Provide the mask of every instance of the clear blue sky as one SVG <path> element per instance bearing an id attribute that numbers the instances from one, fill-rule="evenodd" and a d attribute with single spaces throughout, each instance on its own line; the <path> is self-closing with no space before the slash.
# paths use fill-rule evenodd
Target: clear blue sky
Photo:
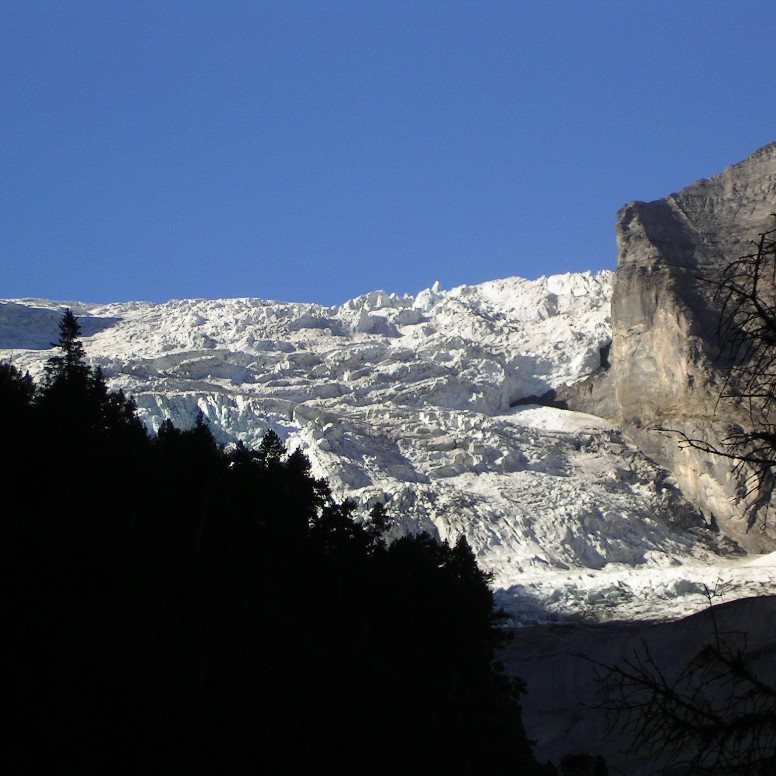
<path id="1" fill-rule="evenodd" d="M 321 0 L 314 2 L 140 2 L 45 2 L 4 0 L 0 6 L 0 296 L 90 301 L 245 296 L 334 304 L 374 289 L 415 293 L 439 280 L 444 288 L 504 277 L 615 267 L 614 225 L 617 209 L 629 200 L 658 198 L 718 172 L 776 138 L 776 4 L 768 0 L 513 2 Z"/>

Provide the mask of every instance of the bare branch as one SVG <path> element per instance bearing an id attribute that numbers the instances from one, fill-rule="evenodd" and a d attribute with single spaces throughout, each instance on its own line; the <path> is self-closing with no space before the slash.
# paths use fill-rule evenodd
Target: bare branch
<path id="1" fill-rule="evenodd" d="M 747 510 L 750 529 L 760 513 L 766 516 L 776 484 L 776 229 L 761 233 L 752 244 L 754 250 L 729 264 L 718 280 L 704 280 L 716 287 L 715 297 L 720 303 L 717 335 L 724 380 L 714 413 L 723 405 L 743 410 L 748 419 L 748 428 L 734 427 L 719 447 L 705 440 L 692 438 L 680 432 L 680 446 L 687 446 L 734 461 L 737 475 L 744 475 L 745 497 L 749 502 Z"/>
<path id="2" fill-rule="evenodd" d="M 718 632 L 715 625 L 714 639 L 683 666 L 670 675 L 658 666 L 646 642 L 620 665 L 608 666 L 593 660 L 599 670 L 598 677 L 603 699 L 599 706 L 611 714 L 611 729 L 618 729 L 630 743 L 630 752 L 643 751 L 653 757 L 656 766 L 683 765 L 687 774 L 728 773 L 771 774 L 776 766 L 776 691 L 759 680 L 747 665 L 743 648 L 732 647 L 731 635 Z"/>

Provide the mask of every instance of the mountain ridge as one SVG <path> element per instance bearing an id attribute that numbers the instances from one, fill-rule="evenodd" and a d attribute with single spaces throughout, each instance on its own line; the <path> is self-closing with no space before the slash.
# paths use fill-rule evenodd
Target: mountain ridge
<path id="1" fill-rule="evenodd" d="M 581 381 L 605 368 L 601 357 L 611 338 L 609 308 L 613 275 L 587 272 L 528 280 L 511 278 L 444 291 L 436 285 L 412 297 L 373 292 L 334 307 L 247 299 L 70 305 L 81 320 L 87 354 L 112 384 L 136 396 L 140 416 L 152 431 L 167 417 L 184 426 L 201 410 L 219 441 L 255 445 L 269 427 L 310 456 L 316 475 L 328 478 L 336 495 L 354 497 L 364 509 L 382 500 L 396 521 L 394 532 L 426 530 L 450 542 L 465 534 L 483 567 L 492 573 L 498 599 L 517 622 L 584 616 L 596 619 L 675 616 L 704 606 L 704 587 L 722 578 L 733 596 L 751 594 L 771 572 L 747 568 L 733 544 L 709 529 L 699 512 L 683 498 L 671 476 L 650 461 L 608 420 L 549 407 L 512 406 L 515 400 Z M 34 374 L 40 374 L 64 304 L 37 300 L 10 300 L 0 304 L 0 355 Z"/>

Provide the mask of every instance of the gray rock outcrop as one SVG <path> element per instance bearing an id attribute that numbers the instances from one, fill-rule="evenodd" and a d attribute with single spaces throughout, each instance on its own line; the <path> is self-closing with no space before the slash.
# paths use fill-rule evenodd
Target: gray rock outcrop
<path id="1" fill-rule="evenodd" d="M 717 402 L 723 378 L 718 359 L 717 328 L 719 313 L 713 282 L 731 261 L 752 250 L 752 240 L 775 224 L 771 214 L 776 210 L 776 142 L 710 179 L 699 181 L 678 193 L 654 202 L 631 202 L 619 211 L 617 223 L 618 261 L 612 301 L 612 368 L 606 379 L 625 430 L 645 453 L 673 473 L 683 493 L 728 534 L 749 550 L 773 549 L 776 545 L 775 518 L 765 522 L 762 516 L 748 529 L 744 481 L 728 460 L 678 443 L 682 435 L 704 439 L 719 448 L 732 422 L 744 422 L 733 409 Z"/>

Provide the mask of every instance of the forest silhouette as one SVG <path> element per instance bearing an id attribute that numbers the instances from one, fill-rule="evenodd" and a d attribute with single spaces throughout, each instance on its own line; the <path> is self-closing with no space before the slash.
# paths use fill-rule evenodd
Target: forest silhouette
<path id="1" fill-rule="evenodd" d="M 126 772 L 368 774 L 546 774 L 535 762 L 520 719 L 520 683 L 493 668 L 500 635 L 488 581 L 463 537 L 452 546 L 423 533 L 386 541 L 390 516 L 381 504 L 362 516 L 352 501 L 335 501 L 326 482 L 313 476 L 308 458 L 299 450 L 289 452 L 275 432 L 268 431 L 258 450 L 217 445 L 202 415 L 185 431 L 165 420 L 156 435 L 149 434 L 137 416 L 132 398 L 108 389 L 101 371 L 88 366 L 76 317 L 68 310 L 61 321 L 57 355 L 49 359 L 40 386 L 10 364 L 0 364 L 0 468 L 5 476 L 2 557 L 10 582 L 7 640 L 11 647 L 6 693 L 13 772 Z"/>

